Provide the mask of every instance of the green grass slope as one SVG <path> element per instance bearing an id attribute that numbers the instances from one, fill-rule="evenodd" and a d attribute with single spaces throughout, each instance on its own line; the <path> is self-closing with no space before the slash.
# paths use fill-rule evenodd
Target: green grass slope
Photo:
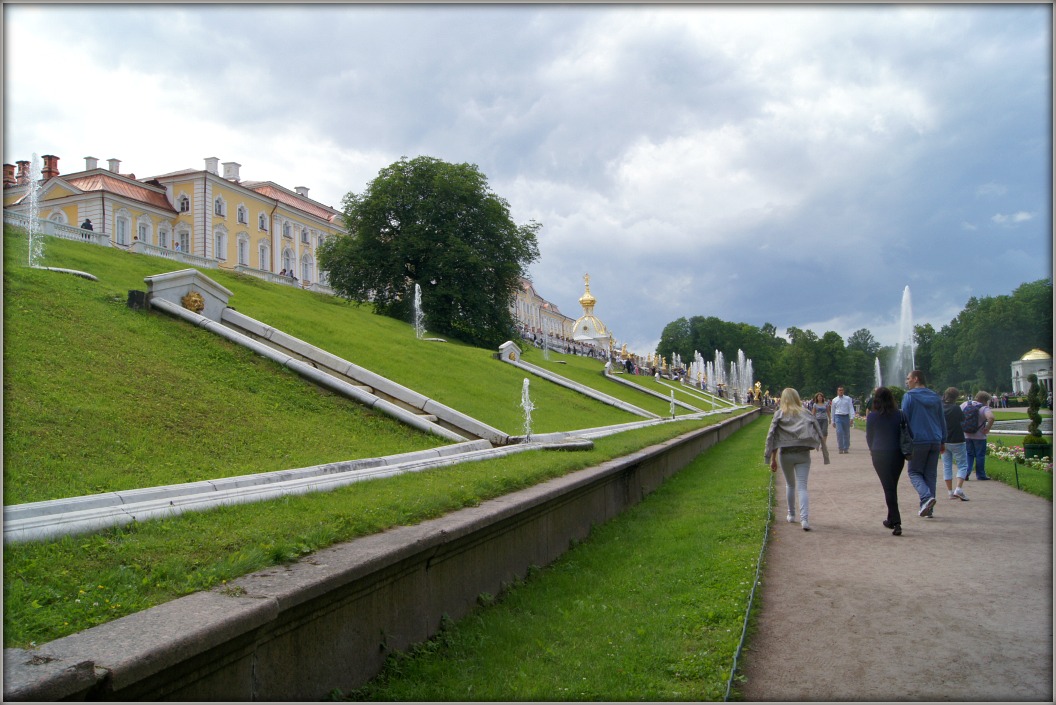
<path id="1" fill-rule="evenodd" d="M 45 265 L 91 272 L 99 281 L 24 267 L 25 238 L 9 230 L 5 236 L 4 307 L 4 354 L 5 504 L 207 479 L 417 450 L 444 443 L 306 382 L 277 365 L 205 331 L 154 311 L 135 311 L 126 307 L 127 291 L 145 288 L 144 277 L 180 267 L 168 260 L 48 238 Z M 230 303 L 239 310 L 512 434 L 522 432 L 521 390 L 524 373 L 494 358 L 490 351 L 459 344 L 417 341 L 410 325 L 373 314 L 342 300 L 223 271 L 205 272 L 234 293 Z M 533 431 L 539 433 L 626 422 L 637 418 L 556 385 L 532 380 Z"/>
<path id="2" fill-rule="evenodd" d="M 143 277 L 176 269 L 170 261 L 49 238 L 44 265 L 91 272 L 100 282 L 25 267 L 25 236 L 5 229 L 4 312 L 4 502 L 8 504 L 279 469 L 435 447 L 443 442 L 304 382 L 293 373 L 201 329 L 155 312 L 133 311 L 125 305 L 128 289 L 144 289 Z M 42 643 L 275 564 L 294 560 L 326 546 L 401 525 L 412 524 L 629 453 L 726 417 L 714 416 L 626 432 L 597 441 L 593 450 L 575 453 L 530 452 L 496 460 L 452 466 L 356 484 L 333 491 L 221 508 L 50 541 L 4 546 L 4 644 L 8 647 Z M 491 352 L 459 344 L 416 341 L 410 326 L 329 297 L 223 272 L 206 273 L 234 293 L 231 304 L 242 311 L 505 430 L 520 432 L 522 372 L 493 358 Z M 534 431 L 564 430 L 626 422 L 637 418 L 558 386 L 532 381 Z"/>

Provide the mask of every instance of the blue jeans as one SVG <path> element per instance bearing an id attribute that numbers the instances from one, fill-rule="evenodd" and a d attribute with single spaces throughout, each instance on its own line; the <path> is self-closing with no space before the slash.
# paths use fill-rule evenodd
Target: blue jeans
<path id="1" fill-rule="evenodd" d="M 795 516 L 796 501 L 798 497 L 800 521 L 807 521 L 809 513 L 808 478 L 811 460 L 809 451 L 790 451 L 786 449 L 780 449 L 780 466 L 784 475 L 786 484 L 786 501 L 788 508 L 788 513 Z"/>
<path id="2" fill-rule="evenodd" d="M 946 443 L 945 450 L 942 454 L 943 468 L 943 476 L 945 481 L 952 481 L 953 477 L 952 465 L 956 462 L 957 470 L 957 476 L 960 478 L 966 478 L 969 471 L 967 459 L 966 443 Z"/>
<path id="3" fill-rule="evenodd" d="M 985 460 L 987 452 L 986 439 L 966 439 L 967 461 L 967 470 L 966 477 L 971 474 L 974 465 L 977 479 L 987 478 L 985 470 Z"/>
<path id="4" fill-rule="evenodd" d="M 849 441 L 850 415 L 838 414 L 833 417 L 836 431 L 838 448 L 840 451 L 849 449 Z"/>
<path id="5" fill-rule="evenodd" d="M 918 493 L 922 505 L 926 501 L 936 496 L 937 469 L 940 452 L 940 443 L 914 443 L 912 455 L 909 460 L 908 475 L 911 483 Z"/>

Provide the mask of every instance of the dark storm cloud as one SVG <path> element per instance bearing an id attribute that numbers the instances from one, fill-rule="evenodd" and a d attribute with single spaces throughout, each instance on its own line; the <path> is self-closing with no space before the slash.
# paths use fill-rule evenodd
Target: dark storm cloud
<path id="1" fill-rule="evenodd" d="M 1007 293 L 1020 283 L 1051 275 L 1051 7 L 1033 5 L 823 6 L 429 5 L 186 5 L 178 6 L 22 6 L 5 8 L 5 38 L 22 42 L 5 69 L 5 160 L 26 158 L 25 150 L 77 155 L 105 148 L 156 172 L 194 166 L 211 154 L 243 163 L 243 176 L 313 186 L 312 195 L 334 205 L 401 156 L 427 155 L 477 164 L 520 221 L 539 220 L 542 258 L 531 268 L 538 290 L 574 318 L 588 270 L 599 316 L 633 349 L 649 349 L 666 323 L 680 316 L 713 315 L 728 320 L 848 334 L 865 326 L 884 344 L 896 335 L 902 288 L 911 285 L 918 316 L 939 328 L 973 296 Z M 84 82 L 109 87 L 97 109 L 86 112 L 33 77 L 76 65 Z M 33 62 L 18 60 L 45 37 L 53 52 Z"/>

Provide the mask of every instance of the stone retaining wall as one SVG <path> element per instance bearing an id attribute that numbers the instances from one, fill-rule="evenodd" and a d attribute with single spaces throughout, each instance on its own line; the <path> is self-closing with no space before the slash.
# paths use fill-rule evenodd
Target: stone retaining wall
<path id="1" fill-rule="evenodd" d="M 403 650 L 436 634 L 444 615 L 457 620 L 471 611 L 481 593 L 498 594 L 534 566 L 546 566 L 603 522 L 636 503 L 705 450 L 755 419 L 757 410 L 612 461 L 413 526 L 403 527 L 321 550 L 294 564 L 273 567 L 244 577 L 218 589 L 198 593 L 47 643 L 32 651 L 4 649 L 4 700 L 108 699 L 112 700 L 269 701 L 319 700 L 334 688 L 353 690 L 377 674 L 390 651 Z"/>

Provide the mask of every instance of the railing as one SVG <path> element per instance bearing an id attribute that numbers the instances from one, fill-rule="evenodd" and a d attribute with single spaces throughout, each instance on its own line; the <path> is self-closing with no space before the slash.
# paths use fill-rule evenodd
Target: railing
<path id="1" fill-rule="evenodd" d="M 42 234 L 60 238 L 108 247 L 116 247 L 136 253 L 159 257 L 194 266 L 211 269 L 219 269 L 219 263 L 215 260 L 135 240 L 128 246 L 112 244 L 108 234 L 79 228 L 44 219 L 36 218 L 37 232 Z M 319 282 L 306 282 L 289 277 L 243 265 L 236 265 L 235 271 L 257 277 L 269 282 L 302 288 L 310 291 L 332 295 L 337 295 L 335 291 L 327 285 Z M 28 230 L 31 222 L 27 214 L 4 210 L 4 222 Z"/>
<path id="2" fill-rule="evenodd" d="M 112 246 L 107 234 L 84 229 L 44 219 L 36 218 L 36 232 L 47 235 L 64 239 L 90 243 L 102 246 Z M 4 222 L 28 230 L 30 225 L 30 217 L 25 214 L 4 210 Z"/>
<path id="3" fill-rule="evenodd" d="M 191 254 L 172 250 L 162 247 L 135 240 L 129 248 L 129 251 L 139 254 L 147 254 L 152 256 L 164 258 L 199 267 L 215 269 L 219 266 L 217 261 Z"/>
<path id="4" fill-rule="evenodd" d="M 253 276 L 269 282 L 298 287 L 315 292 L 332 295 L 336 295 L 333 289 L 327 285 L 319 282 L 308 282 L 290 277 L 240 264 L 234 268 L 236 272 Z"/>

